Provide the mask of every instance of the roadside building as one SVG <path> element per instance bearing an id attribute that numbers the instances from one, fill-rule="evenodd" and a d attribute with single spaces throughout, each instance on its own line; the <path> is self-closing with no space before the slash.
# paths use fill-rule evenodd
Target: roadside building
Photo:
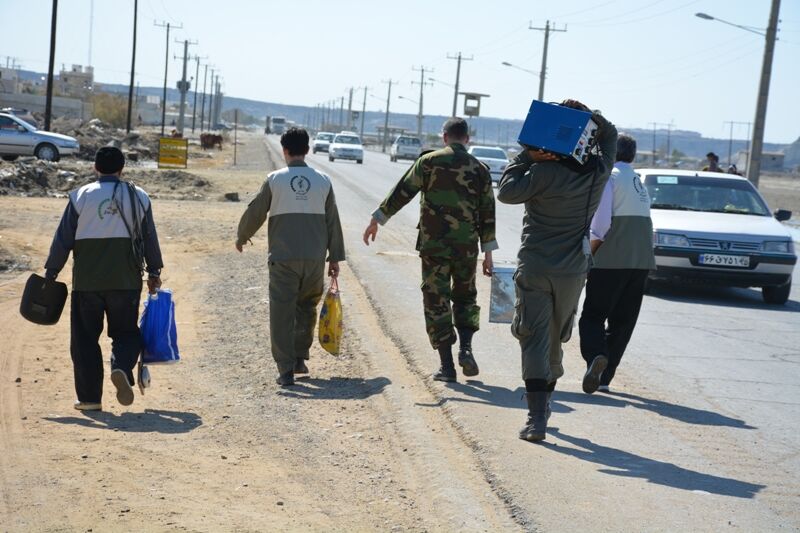
<path id="1" fill-rule="evenodd" d="M 784 164 L 785 154 L 782 152 L 768 152 L 762 152 L 761 167 L 761 172 L 780 172 L 784 170 Z M 738 151 L 736 162 L 736 166 L 739 171 L 743 173 L 747 173 L 747 167 L 749 159 L 749 151 L 745 150 Z"/>

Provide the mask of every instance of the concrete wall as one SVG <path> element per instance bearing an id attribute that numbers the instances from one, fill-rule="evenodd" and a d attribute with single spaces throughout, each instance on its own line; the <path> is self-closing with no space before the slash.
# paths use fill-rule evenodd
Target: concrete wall
<path id="1" fill-rule="evenodd" d="M 61 117 L 77 118 L 85 120 L 91 119 L 93 115 L 93 106 L 78 99 L 59 97 L 53 97 L 52 102 L 53 109 L 52 110 L 54 116 Z M 46 97 L 42 95 L 0 93 L 0 107 L 11 107 L 24 109 L 44 113 L 46 105 Z"/>

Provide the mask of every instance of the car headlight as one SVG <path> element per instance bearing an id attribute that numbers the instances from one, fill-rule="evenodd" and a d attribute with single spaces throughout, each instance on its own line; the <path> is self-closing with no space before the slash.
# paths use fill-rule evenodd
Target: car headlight
<path id="1" fill-rule="evenodd" d="M 690 243 L 686 237 L 682 235 L 663 233 L 655 233 L 655 244 L 663 246 L 687 248 L 690 247 Z"/>
<path id="2" fill-rule="evenodd" d="M 791 241 L 768 241 L 763 243 L 763 251 L 767 253 L 781 253 L 786 254 L 791 253 L 793 247 Z"/>

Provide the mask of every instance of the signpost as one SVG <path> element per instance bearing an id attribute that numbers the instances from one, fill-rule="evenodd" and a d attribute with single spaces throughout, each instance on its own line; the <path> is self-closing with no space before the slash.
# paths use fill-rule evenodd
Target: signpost
<path id="1" fill-rule="evenodd" d="M 188 139 L 180 138 L 160 137 L 159 142 L 158 168 L 187 168 L 188 154 Z"/>

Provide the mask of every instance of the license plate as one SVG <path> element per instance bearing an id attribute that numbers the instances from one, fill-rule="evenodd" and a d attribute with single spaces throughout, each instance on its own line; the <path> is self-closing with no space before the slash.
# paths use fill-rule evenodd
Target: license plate
<path id="1" fill-rule="evenodd" d="M 750 267 L 750 256 L 744 256 L 722 255 L 716 254 L 699 254 L 699 263 L 704 265 L 723 266 L 746 268 Z"/>

